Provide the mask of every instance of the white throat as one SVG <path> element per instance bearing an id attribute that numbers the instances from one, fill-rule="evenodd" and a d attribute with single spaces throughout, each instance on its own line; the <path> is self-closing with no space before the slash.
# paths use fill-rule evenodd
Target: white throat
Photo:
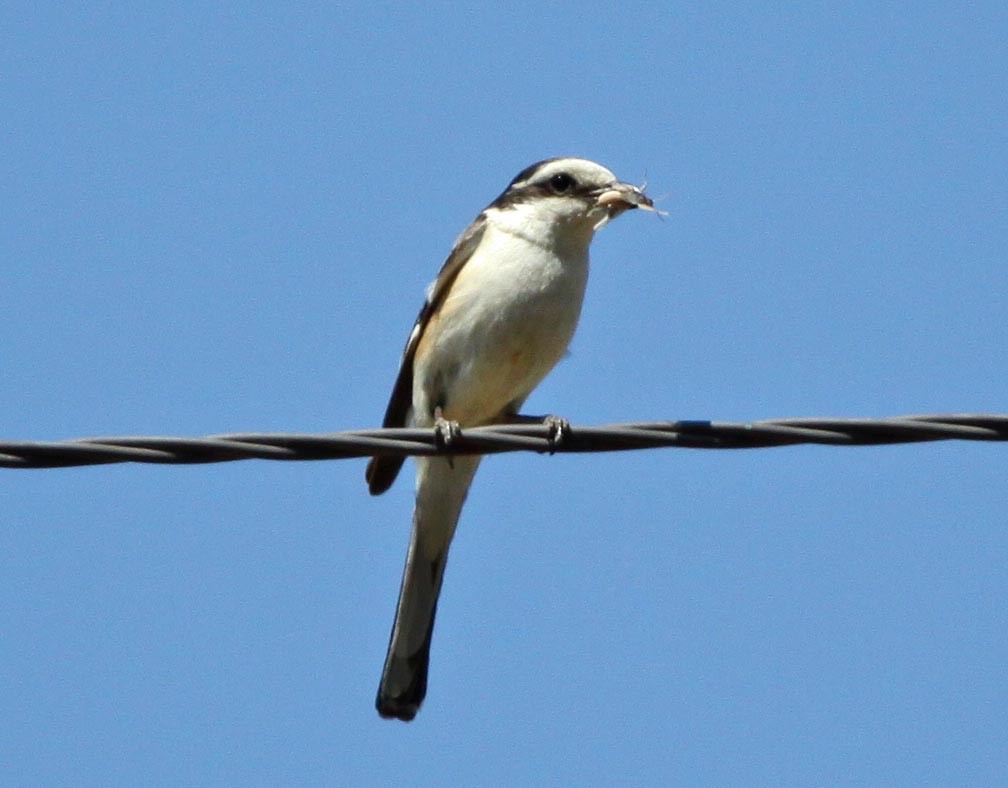
<path id="1" fill-rule="evenodd" d="M 590 244 L 600 217 L 580 213 L 573 215 L 560 209 L 569 201 L 555 198 L 546 198 L 525 203 L 520 203 L 505 209 L 490 208 L 486 210 L 487 222 L 497 230 L 520 238 L 566 260 L 586 258 Z"/>

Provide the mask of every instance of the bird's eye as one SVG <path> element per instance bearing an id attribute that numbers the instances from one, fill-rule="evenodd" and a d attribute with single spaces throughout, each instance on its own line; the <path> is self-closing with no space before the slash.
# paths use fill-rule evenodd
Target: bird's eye
<path id="1" fill-rule="evenodd" d="M 554 193 L 560 194 L 570 191 L 575 184 L 575 179 L 570 175 L 566 173 L 558 173 L 550 177 L 549 181 L 550 187 Z"/>

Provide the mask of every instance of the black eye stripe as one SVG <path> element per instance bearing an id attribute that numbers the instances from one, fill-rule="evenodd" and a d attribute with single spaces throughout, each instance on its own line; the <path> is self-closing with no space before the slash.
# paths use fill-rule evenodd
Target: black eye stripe
<path id="1" fill-rule="evenodd" d="M 507 208 L 545 197 L 567 197 L 588 200 L 603 181 L 591 171 L 575 174 L 560 163 L 563 159 L 551 159 L 542 161 L 528 167 L 516 176 L 504 191 L 487 207 L 499 209 Z M 572 160 L 571 167 L 579 167 L 579 160 Z"/>

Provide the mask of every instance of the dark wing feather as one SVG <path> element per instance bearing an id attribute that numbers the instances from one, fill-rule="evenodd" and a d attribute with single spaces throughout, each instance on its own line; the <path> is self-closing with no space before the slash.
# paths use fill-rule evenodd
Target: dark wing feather
<path id="1" fill-rule="evenodd" d="M 486 217 L 482 213 L 459 238 L 433 284 L 411 332 L 404 351 L 399 370 L 385 414 L 382 426 L 386 428 L 407 426 L 407 418 L 411 407 L 414 372 L 414 358 L 418 344 L 434 312 L 443 301 L 459 272 L 481 242 L 486 228 Z M 366 478 L 371 495 L 378 495 L 390 488 L 406 459 L 400 456 L 377 456 L 372 458 L 367 467 Z"/>

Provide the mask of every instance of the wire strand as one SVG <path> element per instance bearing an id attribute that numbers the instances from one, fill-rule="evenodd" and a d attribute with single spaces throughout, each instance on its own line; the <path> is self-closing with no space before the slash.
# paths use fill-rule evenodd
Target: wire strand
<path id="1" fill-rule="evenodd" d="M 556 421 L 515 423 L 466 428 L 446 440 L 441 431 L 431 428 L 369 429 L 317 434 L 279 433 L 243 433 L 216 435 L 201 438 L 145 436 L 101 437 L 49 442 L 27 441 L 0 441 L 0 468 L 51 468 L 121 463 L 176 464 L 214 463 L 253 459 L 297 461 L 345 459 L 380 455 L 417 456 L 502 453 L 506 452 L 571 453 L 637 450 L 664 447 L 707 449 L 765 448 L 807 444 L 838 446 L 869 446 L 947 440 L 1008 441 L 1008 414 L 931 414 L 874 419 L 858 418 L 786 418 L 750 422 L 694 421 L 643 422 L 595 426 L 569 426 L 557 430 Z"/>

